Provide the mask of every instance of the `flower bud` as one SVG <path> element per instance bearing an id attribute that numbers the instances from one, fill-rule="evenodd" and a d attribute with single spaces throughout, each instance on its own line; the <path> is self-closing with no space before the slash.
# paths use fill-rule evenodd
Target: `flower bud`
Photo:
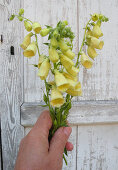
<path id="1" fill-rule="evenodd" d="M 70 59 L 64 55 L 62 54 L 60 54 L 60 60 L 63 66 L 67 69 L 72 68 L 70 67 L 74 66 L 74 62 Z"/>
<path id="2" fill-rule="evenodd" d="M 38 22 L 34 22 L 32 26 L 33 29 L 36 34 L 39 34 L 41 30 L 41 26 Z"/>
<path id="3" fill-rule="evenodd" d="M 40 31 L 40 35 L 43 37 L 49 34 L 50 30 L 49 28 L 45 28 Z"/>
<path id="4" fill-rule="evenodd" d="M 49 64 L 49 60 L 50 59 L 46 58 L 41 65 L 38 72 L 38 76 L 42 79 L 40 80 L 45 80 L 47 78 L 49 71 L 51 67 L 50 62 Z"/>
<path id="5" fill-rule="evenodd" d="M 95 37 L 91 37 L 90 45 L 94 48 L 98 49 L 102 49 L 103 47 L 104 43 L 105 42 L 101 41 Z"/>
<path id="6" fill-rule="evenodd" d="M 98 55 L 96 51 L 92 46 L 88 46 L 87 52 L 90 58 L 92 58 L 94 61 L 94 58 Z"/>
<path id="7" fill-rule="evenodd" d="M 93 36 L 97 38 L 98 38 L 102 36 L 103 36 L 103 34 L 99 26 L 99 25 L 96 24 L 93 28 L 92 33 Z"/>
<path id="8" fill-rule="evenodd" d="M 54 63 L 55 63 L 59 60 L 59 56 L 58 53 L 54 47 L 50 47 L 49 50 L 49 59 Z"/>
<path id="9" fill-rule="evenodd" d="M 43 54 L 39 57 L 38 63 L 38 67 L 39 69 L 41 65 L 45 59 L 45 56 Z"/>
<path id="10" fill-rule="evenodd" d="M 64 103 L 64 99 L 61 93 L 58 89 L 54 88 L 53 88 L 51 92 L 51 99 L 50 104 L 54 107 L 59 107 L 63 105 Z"/>
<path id="11" fill-rule="evenodd" d="M 10 18 L 9 18 L 11 22 L 15 17 L 14 13 L 13 16 L 12 14 Z"/>
<path id="12" fill-rule="evenodd" d="M 71 68 L 67 69 L 66 69 L 68 73 L 72 75 L 73 77 L 77 77 L 78 72 L 79 74 L 79 69 L 73 66 Z"/>
<path id="13" fill-rule="evenodd" d="M 91 68 L 93 64 L 93 63 L 89 58 L 87 55 L 86 56 L 84 52 L 81 56 L 81 59 L 80 60 L 82 65 L 87 69 Z"/>
<path id="14" fill-rule="evenodd" d="M 92 31 L 89 29 L 86 34 L 86 36 L 92 36 Z"/>
<path id="15" fill-rule="evenodd" d="M 65 72 L 63 72 L 63 74 L 65 77 L 65 78 L 73 80 L 73 81 L 77 81 L 78 78 L 77 77 L 73 77 L 73 76 Z"/>
<path id="16" fill-rule="evenodd" d="M 51 45 L 52 46 L 56 48 L 57 48 L 58 44 L 58 43 L 55 37 L 52 37 L 50 41 Z"/>
<path id="17" fill-rule="evenodd" d="M 37 49 L 36 43 L 34 42 L 32 42 L 26 49 L 25 51 L 24 49 L 24 53 L 23 53 L 25 57 L 29 57 L 30 58 L 36 55 Z"/>
<path id="18" fill-rule="evenodd" d="M 19 15 L 23 15 L 24 13 L 24 9 L 22 7 L 19 11 Z"/>
<path id="19" fill-rule="evenodd" d="M 23 17 L 22 16 L 18 16 L 19 21 L 23 21 Z"/>
<path id="20" fill-rule="evenodd" d="M 74 59 L 75 55 L 75 53 L 73 53 L 69 48 L 68 50 L 63 52 L 63 54 L 70 58 L 70 59 Z"/>
<path id="21" fill-rule="evenodd" d="M 60 48 L 62 51 L 63 52 L 68 50 L 69 48 L 65 42 L 63 41 L 65 40 L 60 40 L 58 43 Z"/>
<path id="22" fill-rule="evenodd" d="M 68 25 L 68 21 L 66 20 L 62 22 L 66 25 Z"/>
<path id="23" fill-rule="evenodd" d="M 55 71 L 55 82 L 58 90 L 62 92 L 66 91 L 68 89 L 69 85 L 68 81 L 67 80 L 64 76 L 63 74 L 56 70 Z"/>
<path id="24" fill-rule="evenodd" d="M 21 45 L 20 45 L 23 50 L 24 48 L 24 50 L 28 47 L 31 42 L 31 36 L 34 34 L 32 33 L 28 33 L 30 34 L 26 35 Z"/>
<path id="25" fill-rule="evenodd" d="M 32 30 L 32 26 L 29 22 L 25 21 L 24 20 L 24 25 L 26 30 L 29 32 Z"/>
<path id="26" fill-rule="evenodd" d="M 95 13 L 92 15 L 92 19 L 94 22 L 98 20 L 99 18 L 99 14 Z"/>

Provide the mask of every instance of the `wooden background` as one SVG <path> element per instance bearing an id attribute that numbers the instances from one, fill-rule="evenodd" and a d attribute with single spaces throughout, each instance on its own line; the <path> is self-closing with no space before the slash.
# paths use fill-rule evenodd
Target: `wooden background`
<path id="1" fill-rule="evenodd" d="M 13 170 L 19 144 L 22 137 L 27 134 L 35 122 L 42 109 L 38 107 L 38 103 L 42 102 L 44 84 L 37 76 L 37 71 L 30 64 L 35 64 L 39 58 L 37 56 L 29 60 L 23 57 L 22 52 L 19 46 L 26 32 L 24 32 L 23 23 L 19 23 L 16 19 L 12 22 L 8 21 L 10 15 L 15 12 L 17 13 L 20 8 L 24 8 L 26 17 L 30 18 L 34 21 L 39 21 L 43 27 L 46 23 L 53 26 L 60 20 L 68 20 L 69 24 L 76 36 L 74 43 L 74 52 L 77 53 L 82 41 L 83 35 L 83 28 L 89 18 L 89 14 L 95 13 L 102 13 L 108 17 L 109 17 L 109 22 L 104 24 L 102 28 L 104 35 L 104 40 L 105 44 L 103 50 L 99 52 L 99 56 L 95 59 L 94 66 L 89 70 L 82 68 L 80 72 L 79 77 L 83 87 L 83 96 L 78 98 L 74 98 L 73 107 L 70 114 L 69 121 L 73 127 L 73 132 L 70 138 L 74 145 L 74 150 L 69 154 L 68 161 L 68 168 L 64 165 L 63 170 L 117 170 L 118 168 L 118 89 L 118 65 L 117 67 L 118 59 L 118 13 L 118 0 L 48 0 L 0 0 L 0 35 L 3 35 L 3 41 L 0 45 L 0 104 L 1 126 L 2 148 L 2 170 Z M 40 50 L 43 53 L 47 54 L 47 50 L 43 44 L 41 43 L 46 41 L 46 39 L 39 38 Z M 15 55 L 10 55 L 10 47 L 14 45 Z"/>

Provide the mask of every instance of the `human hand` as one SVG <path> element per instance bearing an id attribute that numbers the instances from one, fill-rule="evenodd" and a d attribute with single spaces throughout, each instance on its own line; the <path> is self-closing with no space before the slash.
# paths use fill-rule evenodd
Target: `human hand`
<path id="1" fill-rule="evenodd" d="M 19 151 L 18 156 L 16 161 L 15 170 L 60 170 L 62 169 L 63 155 L 65 145 L 68 151 L 70 151 L 73 149 L 73 145 L 69 142 L 67 142 L 72 130 L 71 127 L 62 127 L 57 130 L 49 144 L 48 139 L 49 131 L 52 125 L 51 117 L 50 116 L 49 111 L 44 111 L 40 116 L 36 123 L 32 129 L 28 134 L 28 135 L 24 137 L 21 141 Z"/>

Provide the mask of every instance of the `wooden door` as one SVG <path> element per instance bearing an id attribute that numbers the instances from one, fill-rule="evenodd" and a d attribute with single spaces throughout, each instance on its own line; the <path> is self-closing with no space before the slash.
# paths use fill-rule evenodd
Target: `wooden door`
<path id="1" fill-rule="evenodd" d="M 73 107 L 70 114 L 69 121 L 73 129 L 70 139 L 74 145 L 74 150 L 69 154 L 68 161 L 68 168 L 64 164 L 63 169 L 76 170 L 118 170 L 118 91 L 118 73 L 117 75 L 118 52 L 117 48 L 118 44 L 118 22 L 117 18 L 118 14 L 118 0 L 60 0 L 27 0 L 11 1 L 5 0 L 3 2 L 8 9 L 10 14 L 23 6 L 25 9 L 25 16 L 30 18 L 35 21 L 39 21 L 43 25 L 48 24 L 53 26 L 60 20 L 68 20 L 76 36 L 74 43 L 74 50 L 76 55 L 82 41 L 83 33 L 83 28 L 89 18 L 89 14 L 95 13 L 102 13 L 108 17 L 111 20 L 103 26 L 104 39 L 105 43 L 103 50 L 99 52 L 99 56 L 95 60 L 93 68 L 89 70 L 82 68 L 81 69 L 79 77 L 83 87 L 83 97 L 75 98 L 73 102 Z M 2 80 L 1 93 L 1 110 L 2 140 L 3 170 L 12 170 L 14 165 L 19 143 L 22 137 L 26 135 L 36 121 L 42 109 L 37 105 L 43 101 L 43 83 L 37 76 L 37 71 L 30 65 L 36 63 L 38 59 L 38 55 L 30 60 L 24 58 L 24 65 L 23 62 L 23 58 L 22 51 L 19 47 L 20 42 L 22 41 L 24 32 L 22 24 L 16 21 L 11 23 L 8 20 L 8 14 L 6 10 L 2 19 L 4 19 L 4 38 L 0 63 Z M 43 53 L 47 53 L 45 46 L 40 44 L 46 40 L 39 39 L 40 47 L 40 51 Z M 10 55 L 10 47 L 14 45 L 15 51 L 15 55 Z"/>

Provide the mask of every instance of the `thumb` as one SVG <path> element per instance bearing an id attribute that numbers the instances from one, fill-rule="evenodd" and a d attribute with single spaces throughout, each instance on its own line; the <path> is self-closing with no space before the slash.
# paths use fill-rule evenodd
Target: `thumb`
<path id="1" fill-rule="evenodd" d="M 49 152 L 51 154 L 55 157 L 62 157 L 64 150 L 64 148 L 72 131 L 72 128 L 70 127 L 62 127 L 58 129 L 55 133 L 50 143 L 50 147 Z"/>

